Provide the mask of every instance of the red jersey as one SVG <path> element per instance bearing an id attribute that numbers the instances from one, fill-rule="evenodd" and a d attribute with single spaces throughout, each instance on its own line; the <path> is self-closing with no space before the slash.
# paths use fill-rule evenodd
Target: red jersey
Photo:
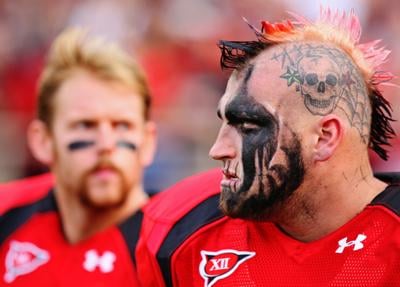
<path id="1" fill-rule="evenodd" d="M 145 286 L 214 287 L 227 286 L 231 287 L 260 286 L 400 286 L 400 187 L 397 183 L 390 185 L 381 193 L 360 213 L 342 227 L 321 239 L 307 243 L 298 241 L 288 236 L 272 223 L 232 219 L 222 215 L 218 208 L 221 171 L 213 170 L 185 180 L 156 197 L 145 209 L 141 233 L 136 254 L 141 283 Z"/>
<path id="2" fill-rule="evenodd" d="M 0 286 L 8 286 L 12 287 L 23 286 L 58 287 L 99 286 L 138 286 L 134 261 L 134 254 L 142 213 L 140 212 L 133 215 L 120 225 L 112 227 L 100 232 L 88 239 L 75 244 L 69 244 L 64 238 L 60 217 L 52 188 L 53 179 L 50 174 L 0 186 Z"/>

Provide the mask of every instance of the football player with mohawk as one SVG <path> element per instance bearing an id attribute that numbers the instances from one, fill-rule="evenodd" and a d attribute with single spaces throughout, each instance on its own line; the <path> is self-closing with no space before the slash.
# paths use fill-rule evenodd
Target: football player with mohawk
<path id="1" fill-rule="evenodd" d="M 394 181 L 383 181 L 375 176 L 369 161 L 368 147 L 384 159 L 388 158 L 386 147 L 394 134 L 390 104 L 382 95 L 380 87 L 392 79 L 394 75 L 381 70 L 381 64 L 386 61 L 389 51 L 379 46 L 379 41 L 360 44 L 361 28 L 356 14 L 321 9 L 320 18 L 314 22 L 293 14 L 294 20 L 275 24 L 263 21 L 261 31 L 251 26 L 258 39 L 246 42 L 220 41 L 222 67 L 233 70 L 224 93 L 218 105 L 217 113 L 222 123 L 218 136 L 210 151 L 211 157 L 222 162 L 222 172 L 214 170 L 188 179 L 171 188 L 145 207 L 141 233 L 136 254 L 140 279 L 144 286 L 200 286 L 204 287 L 289 286 L 400 286 L 400 186 Z"/>

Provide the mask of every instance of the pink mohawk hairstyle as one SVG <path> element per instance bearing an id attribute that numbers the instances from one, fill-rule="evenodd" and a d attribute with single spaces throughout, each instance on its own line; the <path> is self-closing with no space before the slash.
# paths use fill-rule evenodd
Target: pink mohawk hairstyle
<path id="1" fill-rule="evenodd" d="M 381 41 L 380 39 L 365 43 L 360 43 L 360 41 L 362 30 L 360 22 L 353 9 L 352 8 L 348 15 L 343 11 L 341 15 L 338 9 L 333 13 L 330 8 L 324 9 L 321 5 L 320 10 L 320 15 L 319 22 L 330 24 L 335 26 L 344 33 L 348 33 L 350 41 L 354 44 L 355 48 L 361 52 L 367 65 L 366 71 L 370 73 L 369 85 L 376 86 L 383 84 L 389 84 L 387 83 L 396 77 L 390 72 L 381 70 L 383 64 L 387 62 L 389 55 L 391 51 L 382 46 L 379 45 Z M 300 17 L 296 19 L 300 21 Z"/>
<path id="2" fill-rule="evenodd" d="M 292 12 L 288 12 L 294 19 L 272 24 L 267 21 L 262 21 L 262 30 L 260 31 L 248 23 L 250 27 L 254 30 L 259 40 L 268 43 L 278 43 L 313 40 L 332 43 L 336 45 L 347 53 L 358 67 L 363 76 L 368 88 L 373 90 L 377 89 L 379 85 L 394 85 L 387 83 L 396 77 L 390 72 L 382 70 L 382 65 L 386 62 L 391 51 L 380 45 L 381 40 L 377 40 L 366 43 L 360 43 L 362 29 L 358 18 L 353 9 L 347 14 L 345 11 L 341 12 L 338 9 L 333 11 L 329 8 L 325 8 L 321 6 L 319 18 L 313 22 L 302 16 Z"/>

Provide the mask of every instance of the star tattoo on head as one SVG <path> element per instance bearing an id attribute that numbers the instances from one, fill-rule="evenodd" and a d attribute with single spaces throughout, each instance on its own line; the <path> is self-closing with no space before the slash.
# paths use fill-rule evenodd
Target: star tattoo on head
<path id="1" fill-rule="evenodd" d="M 301 84 L 303 83 L 303 81 L 302 77 L 296 69 L 291 69 L 291 68 L 289 65 L 287 68 L 287 72 L 281 75 L 280 78 L 283 78 L 287 80 L 287 85 L 290 86 L 294 83 Z"/>

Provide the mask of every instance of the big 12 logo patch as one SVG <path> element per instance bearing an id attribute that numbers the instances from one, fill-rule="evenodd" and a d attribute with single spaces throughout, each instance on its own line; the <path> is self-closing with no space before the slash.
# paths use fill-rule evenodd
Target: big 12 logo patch
<path id="1" fill-rule="evenodd" d="M 255 252 L 245 251 L 239 251 L 231 249 L 225 249 L 215 252 L 202 250 L 201 253 L 202 260 L 199 266 L 199 271 L 205 282 L 204 286 L 209 287 L 213 286 L 216 282 L 231 275 L 243 262 L 249 259 L 255 255 Z"/>

